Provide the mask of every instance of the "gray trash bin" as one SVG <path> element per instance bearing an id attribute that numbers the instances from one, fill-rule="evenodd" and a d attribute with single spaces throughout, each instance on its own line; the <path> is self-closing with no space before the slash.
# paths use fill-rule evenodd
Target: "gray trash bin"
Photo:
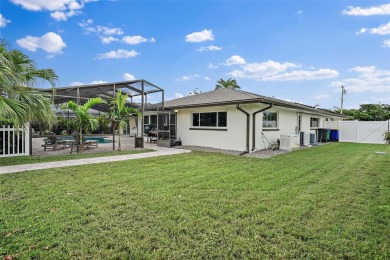
<path id="1" fill-rule="evenodd" d="M 140 136 L 135 136 L 135 148 L 144 148 L 144 138 Z"/>

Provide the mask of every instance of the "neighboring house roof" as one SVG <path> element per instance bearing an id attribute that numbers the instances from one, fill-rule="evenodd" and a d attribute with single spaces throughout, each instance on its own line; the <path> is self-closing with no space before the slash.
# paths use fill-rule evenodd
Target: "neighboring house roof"
<path id="1" fill-rule="evenodd" d="M 262 103 L 271 104 L 278 106 L 310 112 L 316 114 L 338 117 L 345 118 L 350 118 L 344 115 L 321 109 L 319 109 L 309 106 L 297 103 L 290 102 L 270 97 L 268 97 L 240 90 L 228 88 L 222 88 L 216 90 L 203 93 L 167 101 L 165 102 L 164 107 L 168 109 L 193 108 L 197 107 L 216 106 L 238 104 L 251 103 Z"/>

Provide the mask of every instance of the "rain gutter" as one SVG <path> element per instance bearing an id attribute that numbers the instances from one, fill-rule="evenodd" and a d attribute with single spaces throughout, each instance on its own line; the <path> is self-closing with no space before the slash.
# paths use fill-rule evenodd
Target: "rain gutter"
<path id="1" fill-rule="evenodd" d="M 240 107 L 240 104 L 237 104 L 236 107 L 238 110 L 245 114 L 247 118 L 246 129 L 246 151 L 243 152 L 239 155 L 242 155 L 248 153 L 249 153 L 249 136 L 250 120 L 250 114 L 244 110 Z"/>

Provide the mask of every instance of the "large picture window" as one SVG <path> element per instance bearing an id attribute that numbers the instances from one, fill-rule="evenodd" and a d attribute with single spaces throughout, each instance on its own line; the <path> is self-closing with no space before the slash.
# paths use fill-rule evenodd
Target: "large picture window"
<path id="1" fill-rule="evenodd" d="M 207 112 L 203 113 L 193 113 L 192 116 L 192 126 L 195 127 L 226 127 L 227 125 L 227 112 Z"/>
<path id="2" fill-rule="evenodd" d="M 319 126 L 319 118 L 315 118 L 311 117 L 310 123 L 310 127 L 313 128 L 318 128 Z"/>
<path id="3" fill-rule="evenodd" d="M 263 113 L 263 128 L 278 128 L 278 113 L 276 112 L 272 112 L 266 111 L 264 112 Z"/>

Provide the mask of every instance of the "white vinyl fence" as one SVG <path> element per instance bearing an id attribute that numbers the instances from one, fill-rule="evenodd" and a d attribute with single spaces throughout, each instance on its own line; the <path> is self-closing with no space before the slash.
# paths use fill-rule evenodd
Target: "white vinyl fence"
<path id="1" fill-rule="evenodd" d="M 0 124 L 0 157 L 23 156 L 29 156 L 30 145 L 29 128 L 27 124 L 24 128 L 21 127 L 17 129 L 10 125 L 5 126 Z"/>
<path id="2" fill-rule="evenodd" d="M 332 129 L 339 129 L 339 142 L 367 143 L 376 144 L 385 144 L 384 135 L 385 132 L 389 131 L 389 127 L 390 121 L 330 121 L 325 122 L 324 127 Z"/>

